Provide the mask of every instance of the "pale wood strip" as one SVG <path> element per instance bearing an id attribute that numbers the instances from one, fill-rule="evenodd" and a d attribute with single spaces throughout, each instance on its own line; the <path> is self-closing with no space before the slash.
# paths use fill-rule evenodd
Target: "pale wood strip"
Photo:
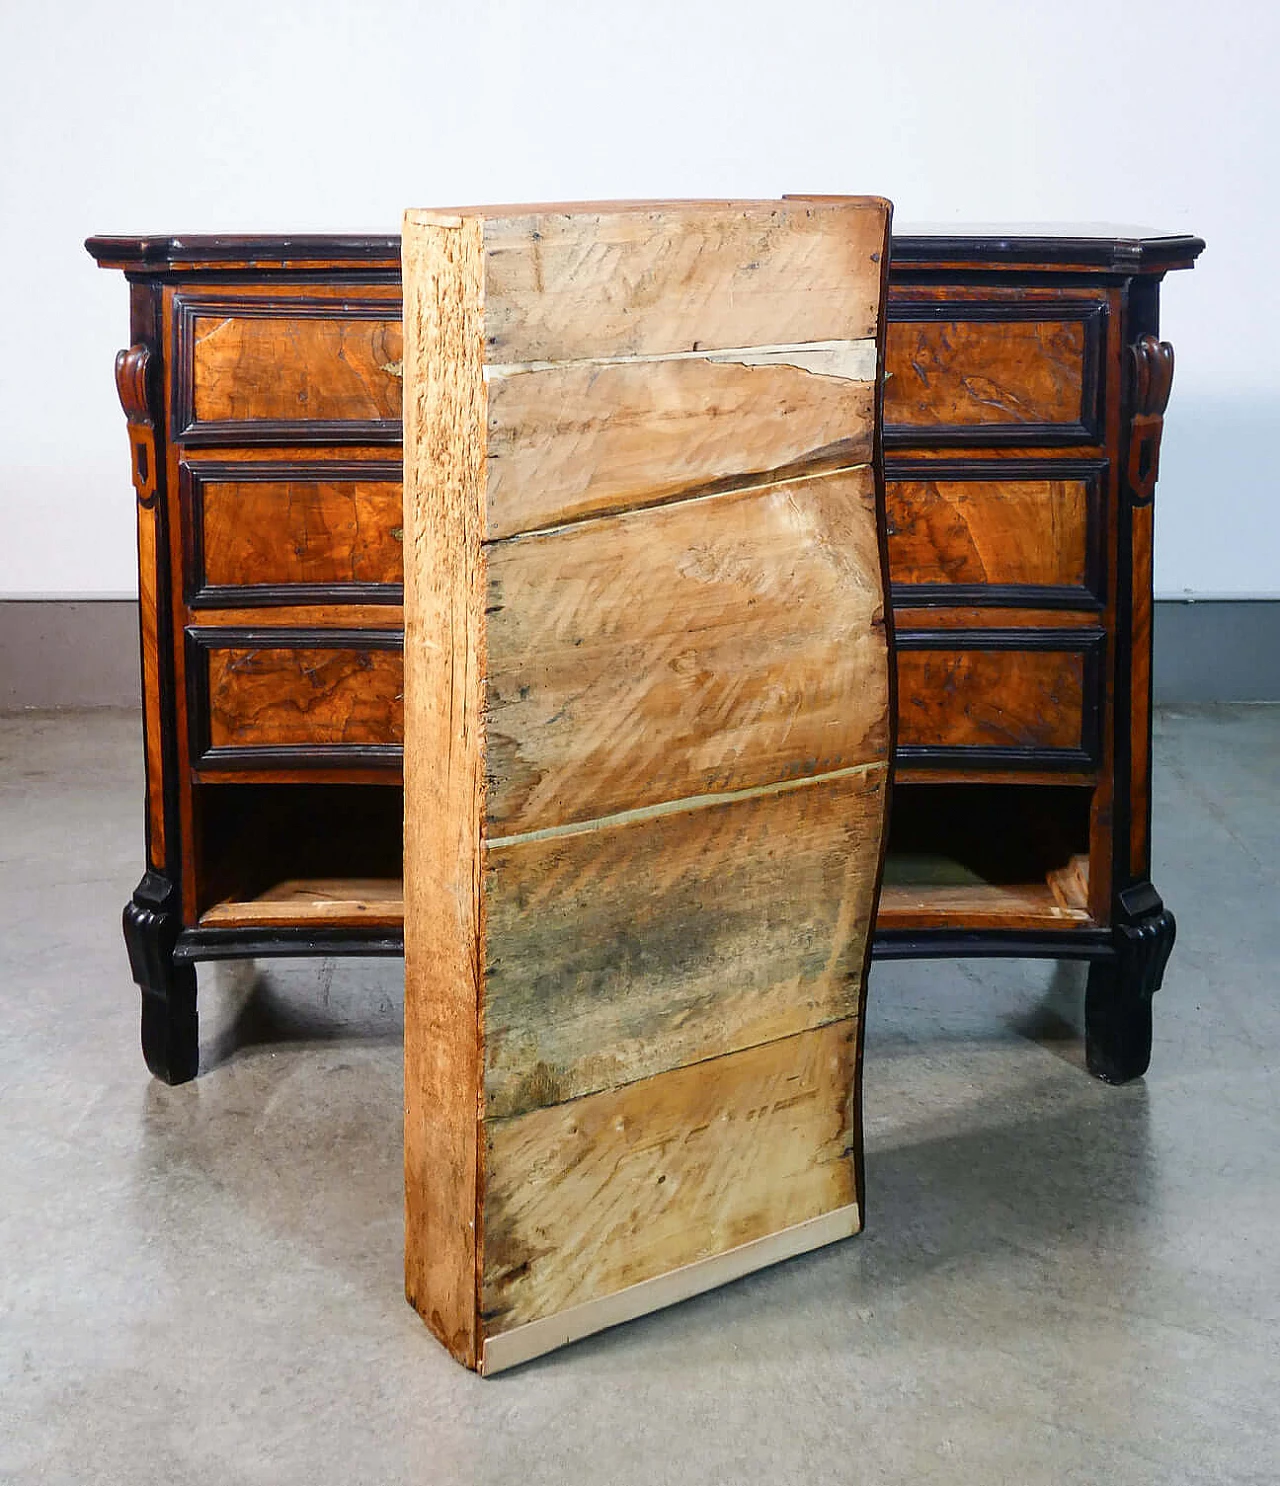
<path id="1" fill-rule="evenodd" d="M 490 380 L 487 536 L 499 538 L 581 517 L 698 492 L 714 485 L 731 486 L 812 468 L 868 463 L 871 457 L 874 383 L 814 374 L 791 365 L 752 365 L 701 358 L 607 364 L 579 363 Z"/>
<path id="2" fill-rule="evenodd" d="M 923 886 L 887 884 L 882 888 L 876 922 L 879 928 L 952 927 L 997 922 L 1003 928 L 1060 928 L 1092 922 L 1086 908 L 1061 904 L 1047 882 L 1019 884 L 980 884 L 957 886 Z"/>
<path id="3" fill-rule="evenodd" d="M 877 326 L 882 258 L 887 246 L 888 203 L 867 197 L 861 202 L 662 203 L 606 204 L 597 209 L 495 209 L 482 219 L 486 259 L 485 331 L 489 363 L 560 361 L 874 337 Z M 425 220 L 474 223 L 473 211 L 418 214 Z"/>
<path id="4" fill-rule="evenodd" d="M 207 927 L 253 926 L 258 927 L 316 924 L 335 926 L 363 925 L 398 928 L 404 922 L 403 884 L 400 878 L 380 879 L 296 879 L 278 883 L 252 899 L 227 899 L 212 906 L 200 917 L 200 925 Z"/>
<path id="5" fill-rule="evenodd" d="M 678 1303 L 769 1266 L 847 1238 L 861 1231 L 862 1221 L 858 1205 L 853 1203 L 646 1281 L 642 1281 L 613 1294 L 484 1339 L 478 1371 L 485 1377 L 521 1364 L 591 1334 Z"/>
<path id="6" fill-rule="evenodd" d="M 510 835 L 695 795 L 740 789 L 876 761 L 887 753 L 887 662 L 872 472 L 862 468 L 616 515 L 489 545 L 488 816 L 493 834 Z"/>
<path id="7" fill-rule="evenodd" d="M 485 1114 L 507 1117 L 859 1014 L 862 973 L 878 868 L 887 765 L 881 764 L 839 778 L 646 818 L 611 828 L 487 848 L 485 860 L 486 972 Z"/>
<path id="8" fill-rule="evenodd" d="M 448 231 L 406 222 L 403 238 L 406 387 L 405 412 L 405 714 L 413 743 L 405 757 L 405 1087 L 406 1294 L 441 1341 L 468 1367 L 476 1364 L 478 1319 L 476 1309 L 479 1178 L 477 1099 L 482 1077 L 480 1050 L 481 989 L 480 842 L 484 772 L 482 720 L 484 572 L 480 511 L 484 474 L 485 395 L 481 368 L 483 259 L 479 225 Z"/>
<path id="9" fill-rule="evenodd" d="M 857 1021 L 851 1019 L 506 1120 L 485 1121 L 486 1170 L 482 1304 L 487 1337 L 726 1251 L 857 1201 L 851 1100 L 857 1053 Z"/>

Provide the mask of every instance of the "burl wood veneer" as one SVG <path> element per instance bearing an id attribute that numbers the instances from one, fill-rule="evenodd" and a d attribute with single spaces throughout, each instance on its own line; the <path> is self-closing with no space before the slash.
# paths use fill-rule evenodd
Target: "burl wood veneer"
<path id="1" fill-rule="evenodd" d="M 889 207 L 870 200 L 837 204 L 695 203 L 407 215 L 405 226 L 405 617 L 406 1289 L 429 1326 L 460 1361 L 488 1372 L 861 1226 L 860 1027 L 886 805 L 891 720 L 875 429 Z"/>

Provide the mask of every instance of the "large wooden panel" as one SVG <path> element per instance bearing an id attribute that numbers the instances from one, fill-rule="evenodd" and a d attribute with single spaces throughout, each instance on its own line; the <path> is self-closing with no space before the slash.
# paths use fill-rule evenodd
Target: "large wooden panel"
<path id="1" fill-rule="evenodd" d="M 397 744 L 403 739 L 403 661 L 394 650 L 381 649 L 274 646 L 269 643 L 249 648 L 210 648 L 207 654 L 209 740 L 213 748 Z"/>
<path id="2" fill-rule="evenodd" d="M 622 1084 L 674 1067 L 856 1014 L 884 812 L 885 765 L 872 765 L 835 779 L 790 785 L 712 806 L 680 810 L 602 829 L 594 827 L 488 850 L 485 863 L 485 913 L 492 956 L 486 965 L 485 1106 L 487 1115 L 508 1115 Z"/>
<path id="3" fill-rule="evenodd" d="M 598 1298 L 857 1201 L 851 1097 L 856 1060 L 857 1023 L 851 1019 L 507 1120 L 485 1121 L 484 1257 L 480 1304 L 489 1335 Z"/>
<path id="4" fill-rule="evenodd" d="M 894 588 L 910 586 L 989 587 L 1042 587 L 1079 590 L 1087 597 L 1089 542 L 1089 482 L 1085 479 L 958 479 L 890 478 L 886 484 L 889 555 Z"/>
<path id="5" fill-rule="evenodd" d="M 875 365 L 874 341 L 816 351 L 794 348 L 765 355 L 747 352 L 643 362 L 577 363 L 490 377 L 488 385 L 488 536 L 501 537 L 596 513 L 815 468 L 862 464 L 870 461 Z"/>
<path id="6" fill-rule="evenodd" d="M 885 646 L 872 476 L 866 468 L 619 515 L 492 546 L 488 552 L 488 822 L 495 837 L 516 834 L 677 799 L 824 773 L 882 757 L 888 736 Z"/>
<path id="7" fill-rule="evenodd" d="M 940 431 L 1018 427 L 1084 434 L 1093 430 L 1098 347 L 1092 326 L 1097 314 L 1090 308 L 1089 317 L 1055 318 L 1048 307 L 1036 319 L 1012 309 L 979 317 L 957 305 L 955 318 L 909 319 L 910 307 L 898 306 L 888 332 L 884 413 L 886 431 L 913 429 Z"/>
<path id="8" fill-rule="evenodd" d="M 850 1233 L 858 1224 L 857 1038 L 879 865 L 890 732 L 882 560 L 877 538 L 872 346 L 888 221 L 880 203 L 817 211 L 727 211 L 720 204 L 585 212 L 575 244 L 563 213 L 496 223 L 488 214 L 410 214 L 406 221 L 406 1269 L 408 1295 L 456 1357 L 490 1371 L 706 1283 Z M 789 276 L 865 240 L 878 245 L 849 268 L 854 281 L 819 313 Z M 781 304 L 800 319 L 779 336 Z"/>
<path id="9" fill-rule="evenodd" d="M 394 303 L 292 299 L 280 302 L 259 299 L 191 300 L 179 298 L 175 306 L 179 357 L 175 415 L 179 435 L 193 442 L 197 434 L 237 428 L 241 437 L 286 437 L 292 429 L 304 437 L 308 426 L 328 432 L 336 425 L 351 425 L 352 433 L 398 437 L 401 406 L 402 331 Z"/>
<path id="10" fill-rule="evenodd" d="M 309 589 L 340 602 L 347 592 L 384 585 L 398 587 L 403 581 L 402 486 L 398 468 L 360 470 L 348 467 L 256 465 L 248 464 L 183 468 L 189 490 L 190 567 L 187 586 L 194 604 L 262 601 L 255 592 L 235 593 L 240 589 Z M 297 601 L 296 595 L 276 592 L 280 602 Z"/>

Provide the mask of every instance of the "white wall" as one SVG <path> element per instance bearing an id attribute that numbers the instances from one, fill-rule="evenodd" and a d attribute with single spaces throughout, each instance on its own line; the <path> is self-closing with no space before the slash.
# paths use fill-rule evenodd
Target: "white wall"
<path id="1" fill-rule="evenodd" d="M 1 230 L 5 335 L 0 364 L 0 595 L 133 592 L 133 502 L 110 366 L 128 330 L 125 281 L 95 268 L 80 243 L 90 233 L 303 230 L 396 232 L 402 206 L 464 201 L 876 191 L 896 200 L 898 221 L 1130 221 L 1201 234 L 1210 245 L 1198 269 L 1166 280 L 1163 327 L 1179 356 L 1159 501 L 1158 592 L 1280 593 L 1280 505 L 1274 468 L 1280 388 L 1276 198 L 1280 114 L 1276 100 L 1277 7 L 1262 0 L 969 0 L 962 5 L 913 0 L 596 0 L 595 4 L 426 0 L 157 0 L 152 6 L 3 0 L 0 12 Z"/>

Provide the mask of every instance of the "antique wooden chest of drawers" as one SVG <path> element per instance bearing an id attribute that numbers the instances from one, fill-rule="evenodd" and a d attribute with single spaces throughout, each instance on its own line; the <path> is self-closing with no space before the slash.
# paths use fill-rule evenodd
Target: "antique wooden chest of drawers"
<path id="1" fill-rule="evenodd" d="M 1150 881 L 1151 556 L 1154 482 L 1173 351 L 1158 339 L 1158 290 L 1166 270 L 1191 266 L 1204 245 L 1193 237 L 996 230 L 894 236 L 885 409 L 886 506 L 897 660 L 899 733 L 888 861 L 875 941 L 876 956 L 1040 956 L 1088 960 L 1087 1055 L 1094 1073 L 1116 1082 L 1142 1074 L 1150 1056 L 1151 1002 L 1173 942 L 1174 922 Z M 235 956 L 401 954 L 401 360 L 399 239 L 393 237 L 91 238 L 89 252 L 130 280 L 131 340 L 116 369 L 129 428 L 138 512 L 147 822 L 147 869 L 125 912 L 125 940 L 142 997 L 144 1054 L 153 1073 L 176 1083 L 198 1067 L 195 962 Z M 805 407 L 793 409 L 797 459 L 805 450 Z"/>

